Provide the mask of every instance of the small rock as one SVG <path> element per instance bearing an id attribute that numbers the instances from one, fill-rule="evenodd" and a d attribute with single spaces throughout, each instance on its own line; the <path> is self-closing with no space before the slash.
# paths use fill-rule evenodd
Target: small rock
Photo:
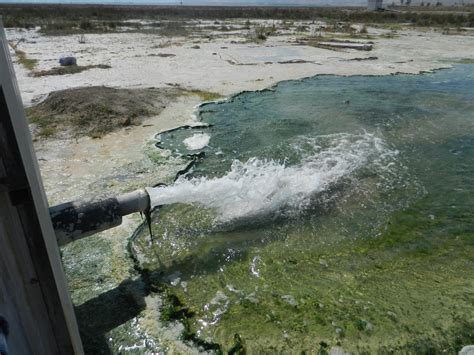
<path id="1" fill-rule="evenodd" d="M 285 295 L 281 296 L 282 299 L 283 300 L 289 304 L 293 306 L 297 306 L 297 302 L 293 296 L 291 295 Z"/>
<path id="2" fill-rule="evenodd" d="M 373 324 L 363 319 L 359 319 L 356 324 L 358 329 L 361 331 L 371 332 L 375 329 L 374 328 Z"/>
<path id="3" fill-rule="evenodd" d="M 390 311 L 389 312 L 388 310 L 387 315 L 392 321 L 397 322 L 398 322 L 398 318 L 396 314 L 394 312 Z"/>
<path id="4" fill-rule="evenodd" d="M 181 282 L 180 275 L 181 277 L 181 273 L 177 271 L 169 275 L 168 276 L 167 278 L 169 282 L 172 286 L 176 286 Z"/>
<path id="5" fill-rule="evenodd" d="M 365 330 L 368 332 L 372 332 L 374 329 L 374 327 L 372 323 L 368 322 L 366 322 L 365 326 Z"/>
<path id="6" fill-rule="evenodd" d="M 329 351 L 329 355 L 343 355 L 350 354 L 343 350 L 343 348 L 336 346 L 337 347 L 332 347 Z"/>
<path id="7" fill-rule="evenodd" d="M 259 301 L 255 294 L 256 293 L 252 293 L 248 295 L 244 298 L 247 300 L 252 303 L 257 304 L 259 303 Z"/>
<path id="8" fill-rule="evenodd" d="M 468 346 L 464 346 L 459 353 L 459 355 L 474 355 L 474 345 L 466 345 Z"/>
<path id="9" fill-rule="evenodd" d="M 319 260 L 319 264 L 325 267 L 328 267 L 329 266 L 326 260 L 325 260 L 321 258 Z"/>
<path id="10" fill-rule="evenodd" d="M 225 302 L 229 299 L 228 298 L 222 291 L 217 291 L 214 298 L 212 300 L 211 298 L 210 304 L 215 305 L 219 304 L 220 303 Z"/>

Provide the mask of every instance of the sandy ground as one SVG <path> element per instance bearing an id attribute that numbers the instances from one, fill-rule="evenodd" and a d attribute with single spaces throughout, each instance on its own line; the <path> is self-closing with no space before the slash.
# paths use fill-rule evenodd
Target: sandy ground
<path id="1" fill-rule="evenodd" d="M 146 87 L 168 87 L 172 85 L 215 92 L 227 96 L 241 91 L 263 89 L 283 80 L 296 79 L 320 74 L 359 75 L 384 75 L 398 73 L 417 73 L 448 66 L 452 63 L 464 59 L 473 59 L 474 36 L 443 35 L 439 32 L 400 30 L 391 38 L 384 37 L 391 31 L 369 28 L 369 34 L 373 36 L 374 47 L 373 51 L 343 50 L 337 51 L 294 44 L 302 34 L 289 34 L 270 37 L 264 44 L 248 43 L 246 36 L 248 30 L 235 31 L 210 40 L 204 37 L 176 38 L 168 39 L 155 34 L 125 33 L 86 35 L 86 43 L 80 44 L 77 36 L 66 36 L 54 37 L 43 36 L 35 30 L 24 31 L 8 30 L 7 37 L 14 42 L 23 37 L 25 41 L 18 45 L 30 57 L 38 60 L 37 70 L 47 70 L 57 65 L 58 58 L 67 55 L 75 55 L 80 65 L 109 64 L 112 69 L 92 69 L 78 74 L 50 76 L 35 78 L 21 65 L 15 64 L 16 73 L 24 104 L 28 106 L 46 97 L 49 92 L 73 87 L 102 85 L 127 88 Z M 37 143 L 38 155 L 48 195 L 53 202 L 80 195 L 85 182 L 92 182 L 100 176 L 107 176 L 114 168 L 127 162 L 139 160 L 143 143 L 158 131 L 182 125 L 190 120 L 193 106 L 197 104 L 197 97 L 186 97 L 140 127 L 133 127 L 97 140 L 86 138 L 67 142 L 50 140 Z M 354 60 L 376 56 L 376 60 Z M 175 55 L 171 57 L 158 57 L 162 53 Z M 127 149 L 122 148 L 126 141 Z"/>
<path id="2" fill-rule="evenodd" d="M 178 98 L 168 106 L 158 115 L 147 119 L 139 126 L 130 126 L 125 129 L 111 133 L 99 139 L 84 137 L 74 140 L 64 140 L 56 139 L 40 140 L 35 143 L 36 151 L 44 181 L 45 189 L 52 204 L 63 202 L 72 199 L 89 196 L 92 191 L 97 192 L 97 187 L 112 192 L 118 192 L 131 187 L 141 187 L 154 185 L 158 182 L 169 181 L 174 177 L 175 171 L 158 170 L 150 171 L 150 167 L 140 164 L 134 169 L 138 171 L 133 174 L 135 179 L 132 184 L 119 182 L 127 179 L 115 179 L 119 175 L 128 174 L 134 167 L 129 164 L 144 161 L 145 149 L 154 149 L 155 135 L 164 130 L 181 126 L 185 124 L 191 125 L 195 123 L 194 107 L 201 102 L 198 96 L 184 96 Z M 95 188 L 93 184 L 102 178 L 110 178 L 105 184 L 101 182 Z M 137 186 L 137 180 L 144 184 Z"/>
<path id="3" fill-rule="evenodd" d="M 363 75 L 383 75 L 397 73 L 413 73 L 447 66 L 448 62 L 464 58 L 472 58 L 474 36 L 443 35 L 437 32 L 398 31 L 395 38 L 385 38 L 378 36 L 389 31 L 374 28 L 370 32 L 375 36 L 373 50 L 369 52 L 351 50 L 335 51 L 307 46 L 294 45 L 297 35 L 272 36 L 263 44 L 245 43 L 245 38 L 238 34 L 229 37 L 210 40 L 202 38 L 195 39 L 175 38 L 170 41 L 157 35 L 135 33 L 86 35 L 86 44 L 80 44 L 75 36 L 45 37 L 32 30 L 23 32 L 9 31 L 8 38 L 13 40 L 23 37 L 27 41 L 19 45 L 30 57 L 38 60 L 38 70 L 45 70 L 55 66 L 60 56 L 75 55 L 80 65 L 109 64 L 112 69 L 95 69 L 72 75 L 31 78 L 26 70 L 17 66 L 17 76 L 25 105 L 28 105 L 52 91 L 80 86 L 103 85 L 118 87 L 164 87 L 170 84 L 178 84 L 185 87 L 218 92 L 226 96 L 244 90 L 258 90 L 272 85 L 279 81 L 312 76 L 318 74 Z M 310 61 L 315 63 L 281 64 L 277 63 L 292 60 Z M 356 58 L 374 57 L 379 60 L 365 61 L 347 61 Z M 172 54 L 176 56 L 162 58 L 156 54 Z M 191 48 L 198 45 L 199 49 Z"/>
<path id="4" fill-rule="evenodd" d="M 204 37 L 178 38 L 164 38 L 154 34 L 135 33 L 86 35 L 86 44 L 79 43 L 77 36 L 46 37 L 33 30 L 26 31 L 8 30 L 7 37 L 11 40 L 26 39 L 18 46 L 30 57 L 38 60 L 37 70 L 46 70 L 56 66 L 59 58 L 66 55 L 75 55 L 80 65 L 108 64 L 111 69 L 93 69 L 76 74 L 33 78 L 25 68 L 15 62 L 16 75 L 25 105 L 30 105 L 43 99 L 52 91 L 76 87 L 101 85 L 130 88 L 143 87 L 168 87 L 172 85 L 215 92 L 226 96 L 246 90 L 260 90 L 283 80 L 297 79 L 318 74 L 362 75 L 385 75 L 397 73 L 416 73 L 447 67 L 460 60 L 474 60 L 474 36 L 443 35 L 434 31 L 399 30 L 393 38 L 384 37 L 391 31 L 370 28 L 369 32 L 373 37 L 374 47 L 373 51 L 341 50 L 337 51 L 295 44 L 298 34 L 288 34 L 270 37 L 264 44 L 247 43 L 245 30 L 218 36 L 210 40 Z M 160 131 L 194 122 L 193 109 L 200 101 L 199 96 L 182 96 L 172 103 L 158 116 L 147 119 L 142 125 L 109 134 L 100 139 L 82 138 L 75 140 L 41 140 L 35 143 L 46 190 L 49 200 L 53 204 L 101 192 L 119 192 L 171 180 L 180 162 L 173 165 L 175 169 L 168 169 L 166 163 L 157 169 L 145 162 L 146 149 L 155 149 L 152 145 L 154 135 Z M 81 287 L 72 288 L 73 301 L 80 304 L 95 294 L 80 293 L 93 286 L 99 293 L 114 287 L 123 279 L 135 277 L 125 251 L 126 241 L 140 221 L 136 216 L 127 217 L 122 226 L 98 235 L 111 243 L 115 257 L 123 259 L 120 270 L 110 271 L 109 260 L 101 258 L 94 261 L 103 278 L 108 278 L 107 286 L 99 287 L 90 280 Z M 90 260 L 87 248 L 80 250 L 66 247 L 63 251 L 65 260 L 73 261 L 72 266 L 65 266 L 69 275 L 75 271 L 76 264 L 86 263 Z M 156 341 L 169 344 L 169 334 Z M 378 57 L 372 60 L 353 60 L 369 57 Z M 158 337 L 164 332 L 154 330 Z M 175 56 L 160 57 L 162 53 Z"/>

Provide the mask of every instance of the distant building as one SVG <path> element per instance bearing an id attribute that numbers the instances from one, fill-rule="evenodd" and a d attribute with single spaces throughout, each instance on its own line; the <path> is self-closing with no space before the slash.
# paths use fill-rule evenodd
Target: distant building
<path id="1" fill-rule="evenodd" d="M 381 10 L 382 8 L 382 6 L 383 0 L 368 0 L 368 10 L 370 11 L 374 11 Z"/>

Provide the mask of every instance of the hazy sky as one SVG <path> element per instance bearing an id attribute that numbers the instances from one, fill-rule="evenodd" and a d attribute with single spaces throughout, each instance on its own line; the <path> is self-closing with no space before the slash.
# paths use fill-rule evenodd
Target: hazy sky
<path id="1" fill-rule="evenodd" d="M 367 0 L 182 0 L 184 5 L 269 5 L 283 5 L 306 6 L 360 6 L 364 6 L 367 4 Z M 0 3 L 84 3 L 107 4 L 179 4 L 181 0 L 0 0 Z M 444 5 L 455 4 L 474 4 L 474 0 L 440 0 Z M 384 4 L 390 4 L 393 2 L 399 3 L 399 0 L 384 0 Z M 417 4 L 422 1 L 429 2 L 429 0 L 412 0 L 412 4 Z M 432 0 L 432 2 L 436 2 L 438 0 Z"/>

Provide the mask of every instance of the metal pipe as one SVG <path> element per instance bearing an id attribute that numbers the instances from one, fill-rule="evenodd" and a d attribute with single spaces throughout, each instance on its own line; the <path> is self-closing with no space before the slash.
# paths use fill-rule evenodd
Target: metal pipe
<path id="1" fill-rule="evenodd" d="M 7 341 L 7 339 L 9 332 L 9 327 L 8 323 L 4 317 L 0 316 L 0 355 L 8 355 L 9 353 Z"/>
<path id="2" fill-rule="evenodd" d="M 135 191 L 118 196 L 117 199 L 119 206 L 119 211 L 122 217 L 123 216 L 136 212 L 143 212 L 150 208 L 150 199 L 148 193 L 145 189 L 141 189 Z"/>
<path id="3" fill-rule="evenodd" d="M 7 355 L 9 354 L 8 349 L 6 338 L 7 337 L 3 334 L 5 333 L 0 332 L 0 355 Z"/>
<path id="4" fill-rule="evenodd" d="M 117 226 L 122 223 L 122 216 L 137 212 L 146 212 L 150 210 L 150 199 L 148 194 L 145 189 L 141 189 L 115 197 L 109 197 L 101 199 L 94 199 L 74 201 L 54 206 L 49 209 L 57 240 L 60 246 L 91 235 Z"/>

